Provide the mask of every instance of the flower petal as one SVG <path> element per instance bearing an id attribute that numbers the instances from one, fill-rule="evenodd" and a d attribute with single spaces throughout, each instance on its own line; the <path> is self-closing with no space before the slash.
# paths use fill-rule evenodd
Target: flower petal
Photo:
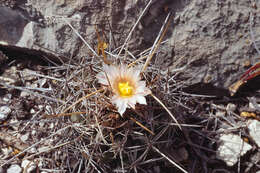
<path id="1" fill-rule="evenodd" d="M 125 112 L 127 107 L 128 107 L 127 103 L 127 99 L 123 99 L 118 96 L 113 96 L 111 102 L 116 105 L 117 109 L 118 109 L 118 111 L 120 114 L 122 116 L 124 112 Z"/>
<path id="2" fill-rule="evenodd" d="M 136 98 L 134 95 L 131 99 L 130 97 L 127 102 L 128 104 L 131 108 L 135 109 L 136 99 Z"/>
<path id="3" fill-rule="evenodd" d="M 137 102 L 141 104 L 145 104 L 146 106 L 147 103 L 145 97 L 141 95 L 137 95 L 136 98 L 137 98 Z"/>
<path id="4" fill-rule="evenodd" d="M 120 113 L 121 117 L 126 110 L 127 106 L 127 104 L 123 102 L 119 108 L 118 106 L 118 112 Z"/>

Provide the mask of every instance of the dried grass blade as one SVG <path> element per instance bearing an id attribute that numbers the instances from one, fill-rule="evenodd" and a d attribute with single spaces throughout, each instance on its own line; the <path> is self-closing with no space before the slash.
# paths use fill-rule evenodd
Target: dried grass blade
<path id="1" fill-rule="evenodd" d="M 141 127 L 145 130 L 149 132 L 150 134 L 155 135 L 151 130 L 146 127 L 136 120 L 134 118 L 130 117 L 131 120 Z"/>
<path id="2" fill-rule="evenodd" d="M 137 20 L 135 24 L 131 30 L 130 31 L 126 39 L 119 52 L 117 56 L 117 59 L 123 50 L 125 46 L 129 40 L 133 32 L 137 26 L 139 22 L 147 10 L 148 8 L 151 4 L 153 0 L 150 0 L 148 4 L 146 6 Z"/>
<path id="3" fill-rule="evenodd" d="M 152 146 L 153 149 L 163 157 L 166 159 L 175 166 L 179 169 L 184 173 L 189 173 L 181 167 L 176 163 L 168 157 L 158 149 L 156 147 Z"/>
<path id="4" fill-rule="evenodd" d="M 89 97 L 94 95 L 100 92 L 104 91 L 103 87 L 102 89 L 100 89 L 87 95 L 82 97 L 78 100 L 75 102 L 70 106 L 63 111 L 63 113 L 65 113 L 69 110 L 74 106 L 83 100 L 88 98 Z"/>
<path id="5" fill-rule="evenodd" d="M 178 127 L 179 127 L 182 131 L 181 126 L 176 119 L 169 110 L 156 96 L 151 93 L 150 95 L 160 104 L 161 104 L 161 105 L 167 112 L 172 118 L 176 123 Z"/>
<path id="6" fill-rule="evenodd" d="M 153 56 L 159 47 L 159 46 L 167 31 L 171 20 L 168 19 L 171 19 L 171 13 L 169 13 L 166 18 L 165 21 L 165 22 L 162 27 L 160 32 L 159 33 L 150 52 L 150 56 L 147 58 L 142 70 L 142 72 L 144 72 L 149 64 Z"/>

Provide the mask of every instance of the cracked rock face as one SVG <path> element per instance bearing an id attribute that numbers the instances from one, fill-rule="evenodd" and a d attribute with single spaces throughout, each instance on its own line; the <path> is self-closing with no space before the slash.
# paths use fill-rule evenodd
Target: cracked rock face
<path id="1" fill-rule="evenodd" d="M 257 52 L 254 42 L 260 47 L 260 36 L 258 31 L 260 30 L 260 15 L 259 10 L 260 2 L 239 1 L 235 2 L 232 0 L 208 2 L 209 1 L 203 0 L 196 1 L 192 0 L 184 9 L 184 10 L 178 13 L 175 19 L 176 24 L 171 37 L 170 38 L 172 43 L 174 55 L 172 69 L 179 68 L 185 66 L 186 68 L 181 75 L 184 79 L 189 79 L 187 84 L 193 84 L 199 82 L 212 83 L 216 86 L 223 87 L 229 87 L 239 76 L 243 72 L 248 68 L 248 63 L 253 64 L 259 61 L 260 52 Z M 258 8 L 254 8 L 256 4 Z"/>
<path id="2" fill-rule="evenodd" d="M 98 2 L 94 0 L 86 1 L 81 0 L 61 1 L 48 0 L 40 1 L 29 1 L 11 7 L 3 3 L 0 11 L 0 35 L 0 43 L 6 43 L 9 45 L 13 45 L 26 48 L 31 48 L 54 52 L 61 55 L 71 57 L 81 54 L 84 56 L 89 52 L 83 43 L 67 23 L 69 23 L 77 30 L 88 43 L 94 47 L 97 43 L 97 39 L 95 29 L 96 25 L 100 26 L 104 25 L 105 32 L 109 32 L 109 24 L 117 41 L 123 41 L 129 30 L 136 20 L 137 16 L 142 8 L 134 11 L 134 4 L 135 3 L 115 0 L 108 1 L 104 0 Z"/>
<path id="3" fill-rule="evenodd" d="M 240 1 L 236 2 L 232 0 L 210 2 L 206 0 L 198 0 L 172 1 L 166 0 L 162 1 L 154 0 L 152 4 L 143 17 L 140 24 L 133 33 L 132 37 L 129 42 L 129 50 L 138 52 L 143 51 L 141 47 L 149 47 L 154 41 L 168 12 L 171 11 L 174 15 L 174 19 L 165 37 L 169 41 L 161 49 L 156 62 L 164 65 L 162 70 L 169 68 L 174 73 L 176 69 L 182 69 L 178 76 L 183 79 L 190 85 L 200 82 L 207 83 L 211 83 L 219 87 L 228 87 L 251 65 L 259 61 L 260 51 L 260 36 L 258 31 L 260 30 L 260 1 Z M 38 49 L 51 52 L 68 57 L 83 56 L 88 56 L 89 50 L 69 26 L 67 22 L 71 24 L 95 50 L 97 43 L 97 38 L 95 28 L 96 25 L 107 34 L 112 30 L 116 43 L 110 43 L 111 50 L 115 49 L 124 42 L 127 35 L 138 18 L 148 1 L 137 1 L 103 0 L 99 1 L 93 0 L 86 1 L 82 0 L 60 1 L 49 0 L 39 1 L 27 0 L 11 5 L 2 2 L 0 13 L 0 41 L 21 47 Z"/>

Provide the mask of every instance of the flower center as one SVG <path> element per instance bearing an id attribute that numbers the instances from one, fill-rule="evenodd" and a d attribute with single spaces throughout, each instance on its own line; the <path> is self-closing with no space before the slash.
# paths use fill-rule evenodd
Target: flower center
<path id="1" fill-rule="evenodd" d="M 118 85 L 119 92 L 120 96 L 124 97 L 128 97 L 133 95 L 133 89 L 134 89 L 130 84 L 129 86 L 129 82 L 119 82 Z"/>

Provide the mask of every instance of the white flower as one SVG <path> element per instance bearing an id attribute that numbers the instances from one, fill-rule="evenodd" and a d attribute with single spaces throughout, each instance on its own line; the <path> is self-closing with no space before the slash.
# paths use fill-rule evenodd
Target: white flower
<path id="1" fill-rule="evenodd" d="M 140 75 L 141 69 L 137 68 L 132 68 L 134 67 L 129 68 L 125 65 L 121 65 L 117 66 L 113 65 L 104 65 L 103 68 L 104 71 L 97 74 L 97 78 L 101 84 L 108 86 L 111 86 L 114 95 L 112 98 L 112 103 L 115 104 L 121 116 L 122 116 L 126 109 L 131 107 L 134 108 L 136 103 L 144 104 L 148 104 L 146 102 L 145 96 L 151 93 L 151 92 L 146 86 L 145 81 L 141 81 Z"/>

